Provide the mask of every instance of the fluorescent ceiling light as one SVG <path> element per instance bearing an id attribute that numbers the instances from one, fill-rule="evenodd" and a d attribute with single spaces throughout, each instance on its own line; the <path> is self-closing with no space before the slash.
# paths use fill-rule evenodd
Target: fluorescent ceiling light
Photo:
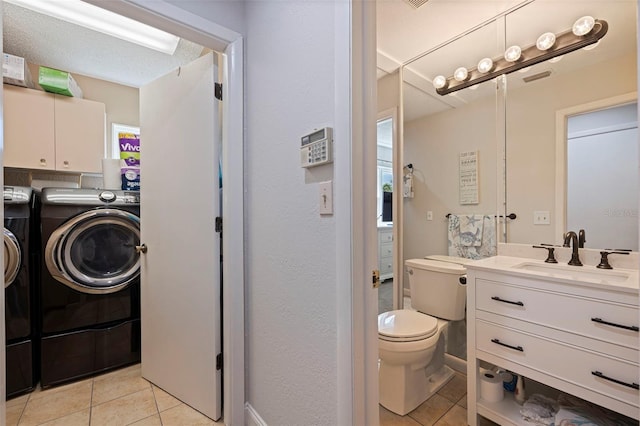
<path id="1" fill-rule="evenodd" d="M 76 0 L 53 1 L 49 0 L 3 0 L 15 5 L 96 31 L 171 55 L 175 52 L 179 38 L 173 35 L 82 1 Z"/>

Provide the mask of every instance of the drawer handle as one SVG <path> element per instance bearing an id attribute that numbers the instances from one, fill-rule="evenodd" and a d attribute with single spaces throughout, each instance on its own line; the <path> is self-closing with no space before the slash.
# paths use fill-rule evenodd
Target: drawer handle
<path id="1" fill-rule="evenodd" d="M 494 296 L 490 299 L 497 301 L 510 304 L 521 306 L 524 306 L 523 302 L 517 301 L 517 302 L 506 300 L 496 296 Z"/>
<path id="2" fill-rule="evenodd" d="M 598 371 L 592 371 L 592 374 L 596 376 L 615 383 L 628 387 L 638 390 L 640 387 L 638 383 L 631 383 L 631 384 L 612 378 L 606 376 L 602 373 Z"/>
<path id="3" fill-rule="evenodd" d="M 636 326 L 628 326 L 614 323 L 603 320 L 600 318 L 591 318 L 591 320 L 598 323 L 615 327 L 621 328 L 638 332 L 640 327 Z"/>
<path id="4" fill-rule="evenodd" d="M 523 352 L 524 352 L 524 350 L 522 346 L 513 346 L 499 341 L 501 340 L 495 338 L 490 340 L 492 341 L 492 342 L 518 351 Z"/>

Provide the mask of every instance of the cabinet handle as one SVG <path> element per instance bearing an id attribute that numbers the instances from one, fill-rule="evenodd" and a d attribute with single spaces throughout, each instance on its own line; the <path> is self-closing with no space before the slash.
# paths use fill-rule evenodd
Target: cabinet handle
<path id="1" fill-rule="evenodd" d="M 592 321 L 598 323 L 615 327 L 621 328 L 638 332 L 640 327 L 636 326 L 630 326 L 618 324 L 610 322 L 603 320 L 600 318 L 591 318 Z"/>
<path id="2" fill-rule="evenodd" d="M 604 374 L 599 371 L 592 371 L 592 374 L 603 379 L 622 385 L 628 387 L 638 390 L 640 387 L 638 383 L 629 383 L 605 376 Z"/>
<path id="3" fill-rule="evenodd" d="M 517 301 L 517 302 L 506 300 L 496 296 L 494 296 L 490 299 L 497 301 L 510 304 L 521 306 L 524 306 L 523 302 Z"/>
<path id="4" fill-rule="evenodd" d="M 69 167 L 69 161 L 65 161 L 67 160 L 63 161 L 63 166 L 65 167 Z"/>
<path id="5" fill-rule="evenodd" d="M 44 167 L 44 165 L 45 167 L 47 163 L 45 158 L 41 158 L 40 161 L 40 165 Z"/>
<path id="6" fill-rule="evenodd" d="M 500 340 L 495 338 L 490 340 L 492 341 L 491 342 L 516 350 L 522 352 L 524 352 L 524 350 L 522 346 L 515 346 L 500 342 Z"/>

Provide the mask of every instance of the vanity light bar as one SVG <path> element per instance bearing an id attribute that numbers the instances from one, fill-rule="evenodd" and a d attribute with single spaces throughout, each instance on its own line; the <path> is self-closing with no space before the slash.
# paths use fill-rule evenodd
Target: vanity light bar
<path id="1" fill-rule="evenodd" d="M 575 34 L 571 29 L 556 35 L 554 44 L 546 50 L 540 50 L 535 44 L 521 50 L 520 58 L 513 62 L 508 61 L 503 57 L 493 58 L 493 66 L 490 72 L 482 73 L 477 68 L 469 69 L 468 74 L 466 79 L 461 81 L 451 77 L 447 78 L 442 87 L 436 87 L 436 92 L 441 95 L 445 95 L 495 78 L 501 75 L 510 73 L 566 54 L 593 44 L 598 42 L 608 32 L 608 25 L 606 21 L 596 19 L 592 30 L 585 35 L 580 36 Z"/>

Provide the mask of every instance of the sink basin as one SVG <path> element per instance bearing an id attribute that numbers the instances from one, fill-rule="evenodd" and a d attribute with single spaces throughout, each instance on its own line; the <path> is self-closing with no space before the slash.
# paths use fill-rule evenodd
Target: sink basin
<path id="1" fill-rule="evenodd" d="M 529 262 L 525 262 L 514 266 L 512 268 L 558 278 L 567 279 L 576 281 L 602 283 L 602 284 L 613 283 L 619 283 L 627 281 L 630 277 L 629 272 L 612 270 L 599 269 L 592 266 L 573 266 L 541 263 Z"/>

